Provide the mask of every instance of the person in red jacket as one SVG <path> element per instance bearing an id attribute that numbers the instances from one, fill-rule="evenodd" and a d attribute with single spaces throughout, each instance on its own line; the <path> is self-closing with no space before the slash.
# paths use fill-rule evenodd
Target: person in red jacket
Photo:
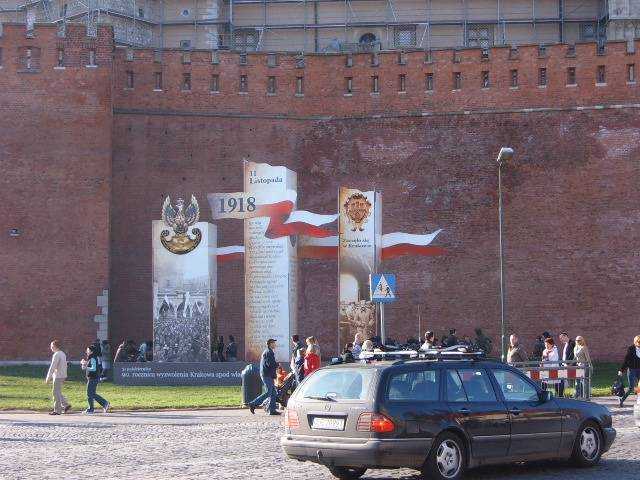
<path id="1" fill-rule="evenodd" d="M 306 351 L 304 363 L 304 376 L 306 377 L 316 370 L 320 368 L 321 364 L 320 357 L 318 353 L 319 349 L 314 345 L 312 344 L 308 346 Z"/>

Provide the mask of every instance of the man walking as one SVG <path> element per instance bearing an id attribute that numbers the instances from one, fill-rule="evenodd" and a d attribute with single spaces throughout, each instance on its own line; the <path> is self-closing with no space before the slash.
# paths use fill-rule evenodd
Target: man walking
<path id="1" fill-rule="evenodd" d="M 510 345 L 507 354 L 507 363 L 512 364 L 519 362 L 525 362 L 528 360 L 527 355 L 524 349 L 520 344 L 517 335 L 513 334 L 510 337 Z"/>
<path id="2" fill-rule="evenodd" d="M 54 403 L 53 410 L 48 414 L 53 415 L 59 415 L 68 411 L 72 407 L 62 393 L 62 388 L 67 376 L 67 362 L 65 353 L 62 351 L 60 342 L 57 340 L 53 340 L 50 345 L 50 348 L 53 353 L 50 366 L 44 383 L 48 383 L 53 380 L 53 388 L 52 390 Z"/>
<path id="3" fill-rule="evenodd" d="M 274 381 L 277 376 L 277 363 L 275 359 L 274 351 L 276 344 L 276 339 L 268 339 L 266 343 L 267 348 L 263 352 L 261 356 L 260 369 L 260 375 L 265 388 L 266 392 L 257 397 L 248 404 L 251 413 L 255 414 L 255 408 L 260 405 L 268 398 L 269 400 L 269 415 L 281 415 L 276 410 L 276 397 L 277 395 Z"/>
<path id="4" fill-rule="evenodd" d="M 571 339 L 566 331 L 560 332 L 559 338 L 563 346 L 561 355 L 561 359 L 563 362 L 570 361 L 574 360 L 575 341 Z M 558 386 L 558 393 L 559 397 L 563 397 L 564 395 L 565 384 L 566 380 L 561 380 Z"/>

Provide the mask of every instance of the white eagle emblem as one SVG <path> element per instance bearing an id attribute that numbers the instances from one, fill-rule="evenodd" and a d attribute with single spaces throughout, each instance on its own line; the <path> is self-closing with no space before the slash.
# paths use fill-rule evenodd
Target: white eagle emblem
<path id="1" fill-rule="evenodd" d="M 160 235 L 163 246 L 172 253 L 177 254 L 185 254 L 190 252 L 198 246 L 202 238 L 202 232 L 197 228 L 190 228 L 194 238 L 189 235 L 189 228 L 193 225 L 198 222 L 200 213 L 199 206 L 197 200 L 192 194 L 190 204 L 185 208 L 185 203 L 183 199 L 179 197 L 176 201 L 175 208 L 171 205 L 171 201 L 168 195 L 163 203 L 162 212 L 162 219 L 167 226 L 173 229 L 174 234 L 172 237 L 169 230 L 163 230 Z"/>

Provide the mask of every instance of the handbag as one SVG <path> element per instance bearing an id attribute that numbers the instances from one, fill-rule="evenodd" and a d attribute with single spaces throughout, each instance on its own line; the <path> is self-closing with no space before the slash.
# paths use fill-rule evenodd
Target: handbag
<path id="1" fill-rule="evenodd" d="M 617 376 L 611 387 L 611 395 L 619 397 L 623 397 L 625 393 L 624 385 L 620 376 Z"/>

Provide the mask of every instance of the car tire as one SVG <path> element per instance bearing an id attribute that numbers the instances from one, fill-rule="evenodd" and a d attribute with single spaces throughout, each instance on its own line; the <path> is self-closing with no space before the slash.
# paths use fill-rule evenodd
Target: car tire
<path id="1" fill-rule="evenodd" d="M 597 464 L 600 460 L 603 450 L 603 437 L 598 424 L 592 421 L 587 421 L 579 430 L 574 442 L 574 446 L 571 458 L 571 462 L 578 467 L 591 467 Z"/>
<path id="2" fill-rule="evenodd" d="M 331 474 L 335 477 L 341 480 L 352 480 L 359 479 L 366 472 L 367 468 L 359 468 L 341 467 L 333 466 L 328 468 Z"/>
<path id="3" fill-rule="evenodd" d="M 467 467 L 466 448 L 464 442 L 459 436 L 451 432 L 444 432 L 437 437 L 434 442 L 428 457 L 421 471 L 423 478 L 431 480 L 456 480 L 461 478 Z"/>

